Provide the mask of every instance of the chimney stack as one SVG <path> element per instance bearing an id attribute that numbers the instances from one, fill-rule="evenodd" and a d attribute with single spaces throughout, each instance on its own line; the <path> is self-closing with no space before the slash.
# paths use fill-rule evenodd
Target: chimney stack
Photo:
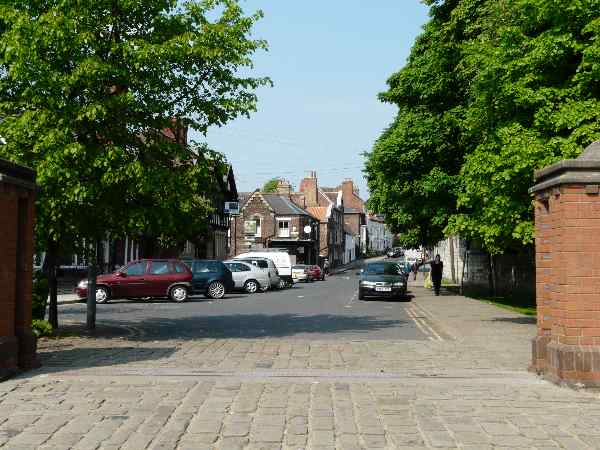
<path id="1" fill-rule="evenodd" d="M 316 171 L 308 171 L 306 177 L 301 181 L 300 188 L 300 192 L 304 193 L 305 197 L 306 207 L 314 207 L 318 206 L 318 190 L 317 175 Z"/>
<path id="2" fill-rule="evenodd" d="M 291 196 L 292 191 L 292 187 L 288 180 L 283 179 L 279 179 L 276 192 L 280 195 Z"/>

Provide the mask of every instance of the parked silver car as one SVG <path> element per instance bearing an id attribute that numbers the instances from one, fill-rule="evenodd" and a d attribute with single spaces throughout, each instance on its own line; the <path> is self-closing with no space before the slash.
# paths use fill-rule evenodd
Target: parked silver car
<path id="1" fill-rule="evenodd" d="M 234 260 L 249 263 L 261 269 L 266 271 L 268 274 L 271 289 L 276 289 L 280 288 L 280 278 L 278 270 L 273 261 L 267 258 L 259 257 L 245 257 L 243 258 L 234 258 Z"/>
<path id="2" fill-rule="evenodd" d="M 265 291 L 269 289 L 270 285 L 268 271 L 265 270 L 246 262 L 238 260 L 231 260 L 223 262 L 231 272 L 236 289 L 242 289 L 251 294 L 261 291 Z"/>

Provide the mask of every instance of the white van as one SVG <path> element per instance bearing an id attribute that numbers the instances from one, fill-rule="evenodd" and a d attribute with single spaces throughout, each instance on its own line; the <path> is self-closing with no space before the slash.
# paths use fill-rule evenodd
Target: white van
<path id="1" fill-rule="evenodd" d="M 236 256 L 235 259 L 240 259 L 263 258 L 270 259 L 275 265 L 279 274 L 282 283 L 281 288 L 285 285 L 290 286 L 293 284 L 292 273 L 292 266 L 296 264 L 296 256 L 283 251 L 251 251 L 253 252 L 244 253 Z"/>

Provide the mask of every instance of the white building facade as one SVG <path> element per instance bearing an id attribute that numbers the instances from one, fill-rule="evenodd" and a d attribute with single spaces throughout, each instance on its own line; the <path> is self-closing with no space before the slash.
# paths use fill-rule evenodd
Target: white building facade
<path id="1" fill-rule="evenodd" d="M 345 229 L 345 245 L 344 260 L 344 264 L 348 264 L 356 259 L 357 255 L 356 256 L 357 246 L 359 243 L 355 237 L 349 229 Z"/>
<path id="2" fill-rule="evenodd" d="M 385 218 L 380 215 L 367 215 L 367 226 L 368 252 L 382 254 L 387 250 L 393 246 L 393 235 L 385 223 Z"/>

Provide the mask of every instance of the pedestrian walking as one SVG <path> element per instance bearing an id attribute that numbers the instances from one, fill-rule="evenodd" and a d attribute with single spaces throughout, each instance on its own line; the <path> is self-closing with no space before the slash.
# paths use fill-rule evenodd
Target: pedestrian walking
<path id="1" fill-rule="evenodd" d="M 439 296 L 440 292 L 441 284 L 443 273 L 443 263 L 439 254 L 437 254 L 433 260 L 427 261 L 422 264 L 429 264 L 431 268 L 430 275 L 432 284 L 433 284 L 435 295 Z"/>
<path id="2" fill-rule="evenodd" d="M 325 275 L 329 275 L 329 263 L 328 259 L 325 259 L 323 264 L 323 268 Z"/>
<path id="3" fill-rule="evenodd" d="M 416 262 L 413 264 L 412 265 L 411 270 L 413 274 L 413 281 L 416 280 L 418 271 L 418 263 Z"/>

